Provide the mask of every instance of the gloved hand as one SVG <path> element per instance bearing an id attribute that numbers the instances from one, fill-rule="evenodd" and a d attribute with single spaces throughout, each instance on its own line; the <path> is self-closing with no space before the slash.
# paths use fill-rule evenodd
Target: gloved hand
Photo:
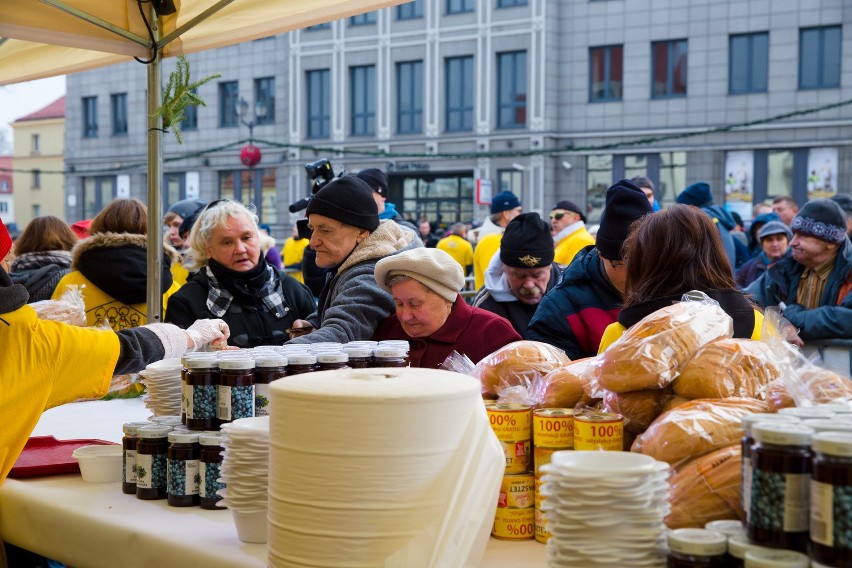
<path id="1" fill-rule="evenodd" d="M 220 348 L 225 345 L 230 333 L 228 325 L 222 319 L 201 319 L 196 321 L 185 331 L 188 337 L 189 351 L 194 351 L 207 344 L 211 344 L 215 347 Z"/>

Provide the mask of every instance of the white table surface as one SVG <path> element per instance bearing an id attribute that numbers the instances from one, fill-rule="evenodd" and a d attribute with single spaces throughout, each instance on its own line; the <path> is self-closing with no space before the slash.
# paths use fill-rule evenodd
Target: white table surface
<path id="1" fill-rule="evenodd" d="M 230 511 L 207 511 L 198 507 L 178 508 L 168 506 L 165 500 L 143 501 L 121 492 L 120 483 L 86 483 L 76 473 L 23 479 L 7 479 L 0 488 L 0 539 L 79 568 L 141 568 L 181 566 L 203 566 L 207 568 L 254 568 L 266 566 L 266 546 L 239 542 Z M 139 399 L 71 403 L 46 412 L 33 433 L 34 436 L 52 435 L 59 439 L 94 438 L 119 442 L 122 436 L 121 426 L 124 422 L 147 419 L 149 413 Z M 481 562 L 483 568 L 520 568 L 545 567 L 545 546 L 534 541 L 514 542 L 501 541 L 491 538 Z"/>

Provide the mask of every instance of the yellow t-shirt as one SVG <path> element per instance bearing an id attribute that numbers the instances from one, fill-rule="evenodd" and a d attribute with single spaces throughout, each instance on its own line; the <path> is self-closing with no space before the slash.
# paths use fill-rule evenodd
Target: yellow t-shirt
<path id="1" fill-rule="evenodd" d="M 289 266 L 295 264 L 301 263 L 304 255 L 304 250 L 309 245 L 310 239 L 301 239 L 297 240 L 291 237 L 284 242 L 282 253 L 282 263 L 283 267 Z M 303 273 L 300 271 L 289 273 L 290 277 L 291 276 L 301 283 L 304 283 Z"/>
<path id="2" fill-rule="evenodd" d="M 99 398 L 107 393 L 119 354 L 120 346 L 118 337 L 114 332 L 73 326 L 57 322 L 38 319 L 34 309 L 28 305 L 15 311 L 0 315 L 0 343 L 2 350 L 0 357 L 0 415 L 2 422 L 0 429 L 0 484 L 5 479 L 37 423 L 43 411 L 80 398 Z"/>
<path id="3" fill-rule="evenodd" d="M 451 235 L 442 239 L 437 243 L 436 248 L 445 251 L 458 262 L 466 273 L 468 267 L 474 263 L 474 255 L 473 246 L 465 239 L 457 235 Z"/>
<path id="4" fill-rule="evenodd" d="M 565 266 L 569 265 L 578 252 L 589 245 L 595 244 L 595 240 L 585 227 L 581 227 L 580 229 L 572 233 L 560 241 L 555 248 L 555 256 L 554 261 Z"/>
<path id="5" fill-rule="evenodd" d="M 488 266 L 493 256 L 500 247 L 503 233 L 494 233 L 482 237 L 478 243 L 474 251 L 474 278 L 476 290 L 479 290 L 484 284 L 484 273 Z"/>

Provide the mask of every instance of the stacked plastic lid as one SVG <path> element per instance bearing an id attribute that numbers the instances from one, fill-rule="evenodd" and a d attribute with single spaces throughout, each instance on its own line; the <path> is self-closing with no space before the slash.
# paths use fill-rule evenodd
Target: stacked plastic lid
<path id="1" fill-rule="evenodd" d="M 142 381 L 146 388 L 146 394 L 143 399 L 147 408 L 152 412 L 154 416 L 181 415 L 181 370 L 182 366 L 180 358 L 173 358 L 159 361 L 148 365 L 144 370 L 139 373 L 142 377 Z"/>
<path id="2" fill-rule="evenodd" d="M 586 451 L 565 451 L 555 453 L 550 464 L 543 466 L 542 504 L 551 536 L 547 543 L 548 567 L 602 566 L 665 566 L 666 549 L 664 517 L 669 513 L 669 465 L 642 454 L 626 452 Z"/>
<path id="3" fill-rule="evenodd" d="M 222 480 L 227 486 L 217 492 L 224 498 L 218 505 L 227 507 L 232 512 L 240 541 L 252 543 L 265 543 L 267 539 L 267 498 L 268 476 L 269 416 L 239 419 L 222 425 L 224 456 L 221 469 Z"/>

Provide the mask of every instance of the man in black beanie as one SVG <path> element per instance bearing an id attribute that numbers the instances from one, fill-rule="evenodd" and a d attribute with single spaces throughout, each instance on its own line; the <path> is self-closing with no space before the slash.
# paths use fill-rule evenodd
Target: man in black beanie
<path id="1" fill-rule="evenodd" d="M 395 308 L 392 296 L 376 284 L 373 268 L 378 260 L 405 250 L 422 247 L 422 243 L 415 233 L 402 228 L 391 220 L 379 221 L 378 208 L 369 185 L 354 175 L 346 175 L 332 180 L 310 199 L 306 211 L 309 227 L 312 232 L 309 246 L 316 252 L 316 265 L 330 270 L 319 298 L 318 309 L 305 320 L 295 320 L 293 329 L 313 328 L 312 332 L 290 340 L 290 343 L 344 342 L 370 339 L 381 321 L 393 313 Z"/>
<path id="2" fill-rule="evenodd" d="M 378 209 L 378 213 L 381 219 L 391 219 L 395 222 L 417 233 L 418 229 L 414 224 L 404 219 L 396 210 L 391 202 L 392 209 L 387 209 L 386 205 L 389 189 L 387 176 L 382 170 L 375 168 L 367 168 L 358 171 L 356 175 L 360 179 L 366 183 L 373 191 L 373 197 L 376 203 Z"/>
<path id="3" fill-rule="evenodd" d="M 563 266 L 554 262 L 554 245 L 550 225 L 541 219 L 538 213 L 523 213 L 511 220 L 506 227 L 497 254 L 494 254 L 485 272 L 485 282 L 471 304 L 506 318 L 520 335 L 524 334 L 530 321 L 545 293 L 554 287 L 559 278 Z"/>
<path id="4" fill-rule="evenodd" d="M 595 243 L 582 249 L 563 273 L 560 281 L 542 300 L 524 335 L 526 339 L 546 342 L 562 349 L 573 359 L 596 356 L 605 327 L 615 321 L 622 305 L 626 273 L 621 250 L 633 222 L 653 211 L 643 191 L 629 180 L 622 179 L 607 190 L 606 201 Z"/>
<path id="5" fill-rule="evenodd" d="M 798 329 L 800 339 L 852 339 L 852 245 L 847 235 L 846 214 L 836 202 L 828 199 L 815 199 L 807 203 L 798 211 L 791 224 L 793 238 L 789 245 L 791 253 L 768 267 L 765 273 L 747 288 L 746 292 L 764 307 L 778 306 L 787 320 Z"/>

